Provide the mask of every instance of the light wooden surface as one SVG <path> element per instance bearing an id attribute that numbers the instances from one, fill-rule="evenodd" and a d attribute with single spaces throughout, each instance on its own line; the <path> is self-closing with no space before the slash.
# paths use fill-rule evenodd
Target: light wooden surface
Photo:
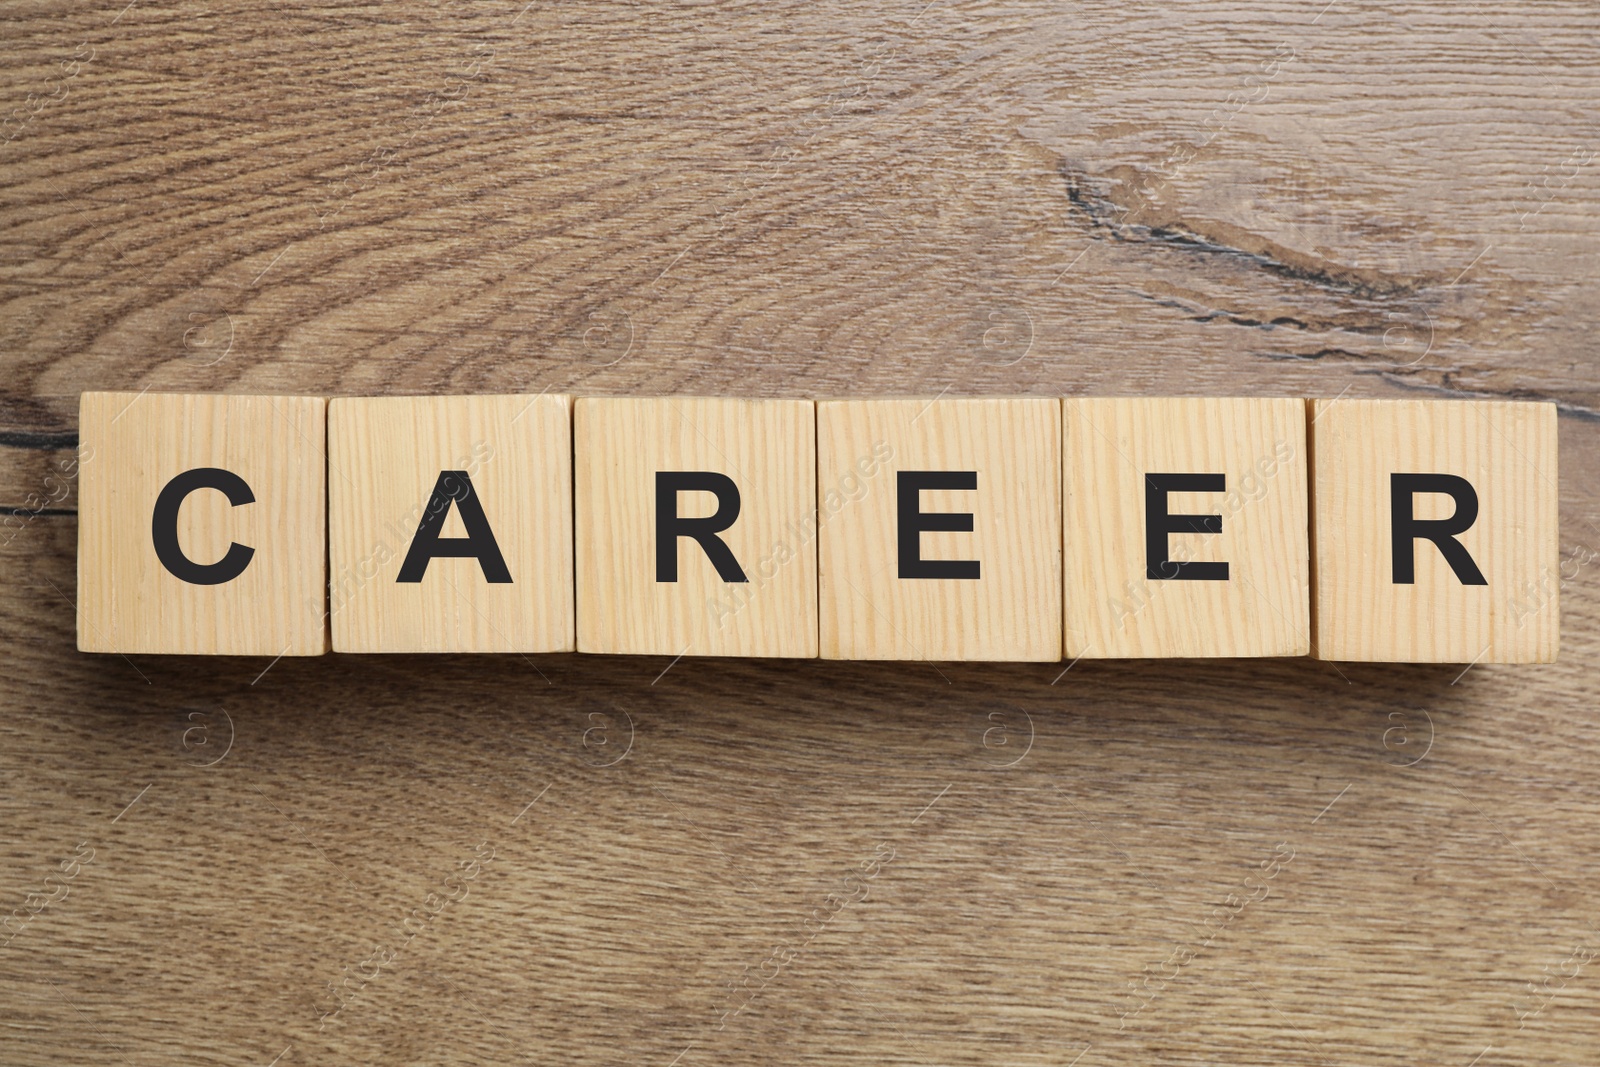
<path id="1" fill-rule="evenodd" d="M 817 614 L 815 405 L 808 400 L 685 398 L 583 398 L 578 401 L 574 427 L 579 650 L 605 654 L 634 654 L 814 657 L 817 653 Z M 656 472 L 712 472 L 732 481 L 740 497 L 737 519 L 718 535 L 747 581 L 726 582 L 698 541 L 683 536 L 676 540 L 677 581 L 657 581 Z M 718 497 L 699 491 L 677 493 L 676 514 L 688 518 L 709 518 L 718 512 Z"/>
<path id="2" fill-rule="evenodd" d="M 326 608 L 326 400 L 316 397 L 85 393 L 81 403 L 80 502 L 86 518 L 79 531 L 77 645 L 82 651 L 222 655 L 322 655 L 328 648 Z M 159 558 L 151 527 L 157 502 L 173 479 L 197 468 L 217 468 L 239 478 L 250 498 L 234 504 L 227 493 L 208 487 L 184 494 L 174 518 L 179 556 L 203 569 L 226 566 L 234 551 L 244 563 L 237 576 L 221 584 L 199 584 L 179 576 Z"/>
<path id="3" fill-rule="evenodd" d="M 10 1064 L 745 1064 L 1319 1064 L 1591 1067 L 1600 1056 L 1599 568 L 1600 420 L 1596 12 L 1593 4 L 949 4 L 196 6 L 14 6 L 0 27 L 0 103 L 38 108 L 0 150 L 0 504 L 23 510 L 0 523 L 0 919 L 0 1000 L 0 1059 Z M 74 652 L 75 489 L 60 480 L 75 451 L 80 390 L 146 388 L 321 395 L 522 392 L 784 396 L 1166 395 L 1539 398 L 1559 404 L 1562 654 L 1554 665 L 1382 665 L 1305 660 L 930 664 L 555 656 L 244 658 L 101 657 Z"/>
<path id="4" fill-rule="evenodd" d="M 542 396 L 338 398 L 329 404 L 329 610 L 335 652 L 572 652 L 574 643 L 571 397 L 548 394 Z M 397 581 L 444 471 L 465 474 L 510 581 L 491 582 L 477 557 L 432 558 L 418 582 Z M 458 506 L 451 501 L 437 534 L 446 539 L 468 536 Z"/>
<path id="5" fill-rule="evenodd" d="M 1398 660 L 1453 663 L 1550 662 L 1557 654 L 1563 559 L 1560 554 L 1556 412 L 1551 405 L 1479 401 L 1456 404 L 1333 400 L 1314 403 L 1312 425 L 1315 483 L 1317 655 L 1334 660 Z M 1434 542 L 1420 538 L 1410 545 L 1414 581 L 1397 584 L 1393 566 L 1391 472 L 1444 474 L 1467 481 L 1478 504 L 1474 522 L 1455 537 L 1486 584 L 1466 585 Z M 1412 518 L 1425 521 L 1450 519 L 1459 504 L 1445 493 L 1418 493 L 1412 497 Z"/>
<path id="6" fill-rule="evenodd" d="M 819 502 L 820 647 L 823 658 L 859 660 L 926 660 L 1055 661 L 1060 656 L 1062 617 L 1060 473 L 1061 404 L 1053 399 L 976 399 L 922 398 L 819 402 L 817 472 L 824 493 Z M 977 578 L 905 578 L 901 571 L 899 477 L 904 472 L 963 472 L 973 474 L 972 488 L 920 490 L 917 503 L 920 513 L 967 515 L 970 530 L 938 529 L 936 518 L 919 538 L 920 560 L 977 562 Z"/>
<path id="7" fill-rule="evenodd" d="M 1199 398 L 1068 399 L 1063 412 L 1065 657 L 1298 656 L 1310 652 L 1306 404 L 1298 399 Z M 1167 514 L 1216 516 L 1220 523 L 1219 533 L 1180 533 L 1167 536 L 1167 561 L 1228 564 L 1225 580 L 1154 579 L 1148 578 L 1146 474 L 1222 474 L 1223 492 L 1171 492 L 1165 497 Z"/>

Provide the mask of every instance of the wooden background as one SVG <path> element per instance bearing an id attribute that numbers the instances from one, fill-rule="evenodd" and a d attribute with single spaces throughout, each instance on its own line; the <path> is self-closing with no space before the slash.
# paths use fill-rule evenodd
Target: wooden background
<path id="1" fill-rule="evenodd" d="M 0 545 L 0 1060 L 7 1064 L 510 1063 L 1583 1064 L 1600 1058 L 1599 674 L 1600 281 L 1600 11 L 1591 3 L 1042 3 L 956 2 L 191 4 L 13 0 L 0 13 L 0 503 L 10 508 Z M 73 651 L 75 410 L 81 389 L 359 393 L 557 391 L 781 396 L 1206 394 L 1543 398 L 1560 404 L 1563 651 L 1543 667 L 1346 666 L 1299 660 L 972 665 L 552 657 L 336 657 L 307 661 L 88 656 Z"/>

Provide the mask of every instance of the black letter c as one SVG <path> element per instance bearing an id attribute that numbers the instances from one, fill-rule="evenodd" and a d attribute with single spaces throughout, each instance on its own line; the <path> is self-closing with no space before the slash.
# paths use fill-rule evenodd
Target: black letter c
<path id="1" fill-rule="evenodd" d="M 152 538 L 157 558 L 169 572 L 184 582 L 199 585 L 218 585 L 233 580 L 243 572 L 253 557 L 255 548 L 233 542 L 221 560 L 209 565 L 196 564 L 185 555 L 178 541 L 177 526 L 180 507 L 189 494 L 199 489 L 215 489 L 224 493 L 230 504 L 236 507 L 254 502 L 255 498 L 248 484 L 237 474 L 223 469 L 206 467 L 184 471 L 170 480 L 159 494 L 153 511 Z"/>

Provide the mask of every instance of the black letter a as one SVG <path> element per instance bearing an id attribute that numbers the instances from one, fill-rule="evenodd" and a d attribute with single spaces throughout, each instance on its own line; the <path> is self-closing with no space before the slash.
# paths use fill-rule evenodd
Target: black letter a
<path id="1" fill-rule="evenodd" d="M 429 502 L 399 573 L 397 583 L 421 583 L 431 558 L 477 558 L 487 583 L 512 583 L 511 577 L 466 471 L 441 471 Z M 440 534 L 452 500 L 456 503 L 467 537 L 443 539 Z"/>

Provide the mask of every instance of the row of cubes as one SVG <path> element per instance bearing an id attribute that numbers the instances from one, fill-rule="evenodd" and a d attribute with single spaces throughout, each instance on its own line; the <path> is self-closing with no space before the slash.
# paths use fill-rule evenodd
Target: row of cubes
<path id="1" fill-rule="evenodd" d="M 81 397 L 78 645 L 85 652 L 264 655 L 382 652 L 534 652 L 871 659 L 1055 661 L 1065 658 L 1315 656 L 1339 661 L 1548 662 L 1557 654 L 1559 565 L 1555 407 L 1516 402 L 1173 398 L 963 398 L 850 400 L 476 396 L 366 398 L 90 393 Z"/>

